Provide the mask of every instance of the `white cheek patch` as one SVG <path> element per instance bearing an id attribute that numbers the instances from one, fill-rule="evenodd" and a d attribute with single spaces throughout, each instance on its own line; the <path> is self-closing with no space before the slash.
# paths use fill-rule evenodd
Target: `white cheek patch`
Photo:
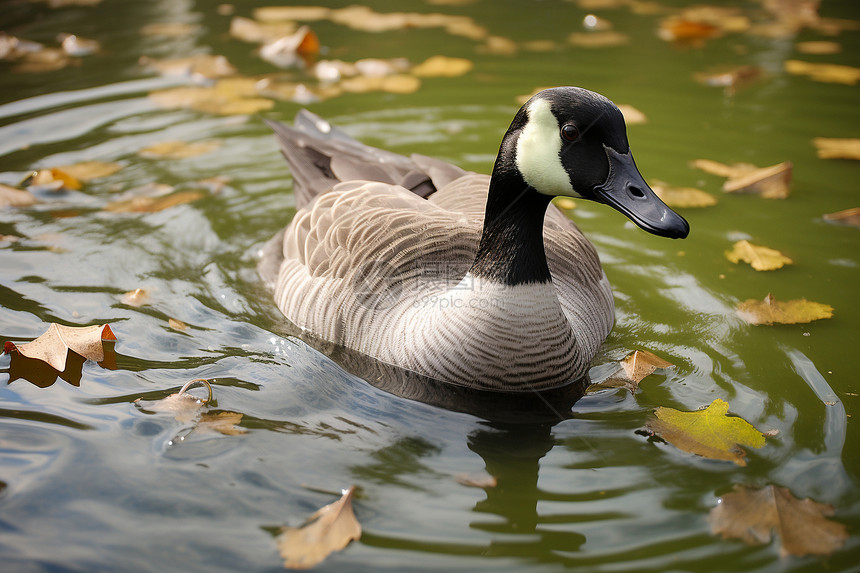
<path id="1" fill-rule="evenodd" d="M 528 121 L 522 130 L 517 142 L 516 155 L 516 164 L 526 183 L 542 194 L 555 196 L 559 195 L 581 197 L 572 187 L 569 174 L 561 162 L 560 153 L 562 145 L 558 122 L 551 110 L 549 101 L 542 99 L 536 99 L 528 106 Z"/>

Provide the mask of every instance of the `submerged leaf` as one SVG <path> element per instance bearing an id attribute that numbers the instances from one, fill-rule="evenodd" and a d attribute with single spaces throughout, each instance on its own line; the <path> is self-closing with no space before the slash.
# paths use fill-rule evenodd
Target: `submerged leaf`
<path id="1" fill-rule="evenodd" d="M 645 426 L 651 431 L 682 450 L 712 459 L 732 461 L 738 465 L 746 466 L 745 453 L 740 447 L 742 445 L 759 448 L 765 444 L 765 436 L 742 418 L 727 416 L 729 404 L 721 399 L 716 399 L 706 409 L 693 412 L 684 412 L 662 406 L 656 409 L 654 418 Z"/>
<path id="2" fill-rule="evenodd" d="M 4 352 L 16 351 L 29 358 L 40 360 L 48 364 L 56 370 L 61 372 L 65 370 L 68 357 L 70 351 L 84 358 L 98 362 L 103 361 L 105 357 L 104 348 L 102 341 L 117 341 L 108 324 L 85 327 L 72 327 L 51 323 L 47 331 L 31 342 L 18 345 L 8 342 L 4 347 Z"/>
<path id="3" fill-rule="evenodd" d="M 308 523 L 300 528 L 284 527 L 277 541 L 277 545 L 285 567 L 295 569 L 304 569 L 312 567 L 320 563 L 332 552 L 344 549 L 351 541 L 359 539 L 361 535 L 361 527 L 354 514 L 352 507 L 352 498 L 355 490 L 354 486 L 343 492 L 342 497 L 337 501 L 321 508 L 311 516 Z"/>
<path id="4" fill-rule="evenodd" d="M 764 300 L 750 299 L 741 303 L 737 307 L 738 315 L 747 322 L 754 325 L 792 324 L 805 323 L 817 320 L 831 318 L 834 310 L 832 306 L 803 299 L 790 300 L 785 302 L 776 300 L 772 294 L 768 294 Z"/>
<path id="5" fill-rule="evenodd" d="M 782 556 L 828 555 L 843 545 L 848 536 L 845 525 L 826 519 L 835 512 L 832 506 L 815 502 L 808 498 L 801 501 L 794 497 L 788 489 L 770 485 L 759 490 L 735 484 L 734 491 L 720 497 L 717 506 L 711 509 L 708 519 L 713 533 L 721 535 L 725 539 L 735 538 L 751 545 L 761 545 L 771 541 L 772 531 L 776 531 L 780 540 L 780 552 Z"/>
<path id="6" fill-rule="evenodd" d="M 737 263 L 743 261 L 749 263 L 756 271 L 764 271 L 775 270 L 783 267 L 784 265 L 793 263 L 792 259 L 782 254 L 780 251 L 766 247 L 752 244 L 744 239 L 735 243 L 731 251 L 726 251 L 725 255 L 730 262 Z"/>
<path id="7" fill-rule="evenodd" d="M 641 381 L 657 369 L 668 368 L 675 365 L 648 351 L 636 350 L 628 355 L 618 363 L 618 368 L 612 372 L 603 380 L 594 383 L 592 387 L 601 388 L 627 388 L 632 394 L 637 390 Z"/>
<path id="8" fill-rule="evenodd" d="M 860 139 L 856 138 L 830 138 L 818 137 L 813 139 L 813 143 L 816 148 L 817 152 L 819 158 L 832 159 L 849 159 L 860 160 Z"/>
<path id="9" fill-rule="evenodd" d="M 216 413 L 204 412 L 193 430 L 198 433 L 209 433 L 213 432 L 225 435 L 239 435 L 247 433 L 247 429 L 237 426 L 243 420 L 243 414 L 235 412 L 220 412 Z"/>

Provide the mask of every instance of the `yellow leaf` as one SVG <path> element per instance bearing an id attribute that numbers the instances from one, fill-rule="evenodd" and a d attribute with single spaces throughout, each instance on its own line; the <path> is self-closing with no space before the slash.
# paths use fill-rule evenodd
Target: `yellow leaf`
<path id="1" fill-rule="evenodd" d="M 683 187 L 681 188 L 673 188 L 659 182 L 655 182 L 651 186 L 656 195 L 665 203 L 670 207 L 685 208 L 699 208 L 711 206 L 717 204 L 717 199 L 704 191 L 694 188 Z"/>
<path id="2" fill-rule="evenodd" d="M 429 58 L 422 63 L 414 67 L 411 74 L 420 77 L 454 77 L 463 75 L 470 71 L 474 66 L 472 61 L 462 58 L 455 58 L 438 55 Z"/>
<path id="3" fill-rule="evenodd" d="M 327 19 L 331 16 L 331 9 L 325 7 L 309 6 L 268 6 L 253 9 L 253 15 L 256 20 L 266 22 L 301 21 L 299 22 L 315 21 Z"/>
<path id="4" fill-rule="evenodd" d="M 796 43 L 795 48 L 801 53 L 817 55 L 824 55 L 835 54 L 841 52 L 841 47 L 838 43 L 830 41 L 807 41 Z"/>
<path id="5" fill-rule="evenodd" d="M 300 528 L 284 527 L 277 541 L 277 545 L 285 567 L 295 569 L 307 569 L 319 564 L 332 552 L 344 549 L 351 541 L 359 539 L 361 535 L 361 527 L 353 512 L 352 499 L 355 488 L 350 486 L 339 500 L 323 507 L 311 516 L 308 523 Z"/>
<path id="6" fill-rule="evenodd" d="M 818 157 L 829 159 L 851 159 L 860 160 L 860 139 L 854 138 L 827 138 L 819 137 L 813 139 L 813 143 L 817 150 Z"/>
<path id="7" fill-rule="evenodd" d="M 84 182 L 94 179 L 108 176 L 122 169 L 122 164 L 97 161 L 86 161 L 71 165 L 67 165 L 56 167 L 72 177 Z"/>
<path id="8" fill-rule="evenodd" d="M 788 489 L 770 485 L 759 490 L 735 484 L 734 491 L 720 497 L 718 505 L 711 510 L 708 519 L 713 533 L 721 535 L 725 539 L 739 539 L 750 545 L 761 545 L 770 541 L 773 529 L 779 534 L 781 556 L 828 555 L 843 545 L 848 536 L 845 525 L 825 518 L 834 514 L 833 506 L 815 502 L 808 498 L 801 501 L 794 497 Z"/>
<path id="9" fill-rule="evenodd" d="M 176 159 L 189 158 L 208 153 L 221 146 L 219 141 L 209 141 L 189 143 L 181 141 L 167 141 L 152 145 L 140 150 L 138 153 L 141 157 L 160 159 L 158 158 Z"/>
<path id="10" fill-rule="evenodd" d="M 488 36 L 485 40 L 483 44 L 477 47 L 477 51 L 480 53 L 500 55 L 515 55 L 519 49 L 517 43 L 510 39 L 500 36 Z"/>
<path id="11" fill-rule="evenodd" d="M 655 412 L 656 418 L 648 422 L 647 428 L 667 441 L 682 450 L 712 459 L 732 461 L 738 465 L 746 466 L 745 453 L 739 446 L 743 445 L 756 448 L 762 447 L 765 443 L 765 436 L 742 418 L 726 416 L 730 404 L 720 399 L 715 399 L 706 409 L 693 412 L 684 412 L 660 406 Z"/>
<path id="12" fill-rule="evenodd" d="M 849 85 L 853 85 L 860 81 L 860 68 L 843 65 L 820 63 L 813 63 L 796 60 L 788 60 L 784 62 L 784 68 L 788 73 L 796 75 L 804 75 L 815 81 L 830 83 L 840 83 Z"/>
<path id="13" fill-rule="evenodd" d="M 858 227 L 860 227 L 860 207 L 857 207 L 823 215 L 823 218 L 827 221 L 832 223 Z"/>
<path id="14" fill-rule="evenodd" d="M 628 125 L 647 123 L 647 118 L 644 113 L 632 106 L 627 104 L 619 104 L 618 107 L 624 117 L 625 123 Z"/>
<path id="15" fill-rule="evenodd" d="M 775 199 L 783 199 L 789 195 L 789 188 L 792 176 L 792 164 L 787 161 L 776 165 L 759 169 L 735 178 L 731 178 L 723 184 L 723 190 L 730 193 L 757 193 L 764 198 Z"/>
<path id="16" fill-rule="evenodd" d="M 168 323 L 169 327 L 175 330 L 182 331 L 187 330 L 187 324 L 182 321 L 173 318 L 169 318 Z"/>
<path id="17" fill-rule="evenodd" d="M 742 240 L 735 243 L 731 251 L 726 251 L 725 255 L 729 261 L 737 264 L 741 261 L 748 262 L 756 271 L 764 271 L 775 270 L 781 268 L 786 264 L 793 264 L 792 260 L 784 255 L 780 251 L 761 246 L 752 244 L 745 240 Z"/>
<path id="18" fill-rule="evenodd" d="M 834 310 L 832 306 L 803 299 L 791 300 L 785 302 L 776 300 L 771 293 L 764 300 L 750 299 L 741 303 L 737 307 L 738 315 L 747 322 L 754 325 L 791 324 L 806 323 L 822 319 L 831 318 Z"/>

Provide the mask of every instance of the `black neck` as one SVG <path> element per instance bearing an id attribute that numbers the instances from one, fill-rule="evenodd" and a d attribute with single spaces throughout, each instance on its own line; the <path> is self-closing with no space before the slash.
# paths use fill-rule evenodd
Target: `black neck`
<path id="1" fill-rule="evenodd" d="M 519 172 L 510 170 L 504 173 L 497 161 L 490 184 L 483 230 L 476 258 L 470 271 L 473 276 L 511 285 L 549 282 L 551 277 L 546 258 L 543 239 L 544 218 L 551 198 L 538 192 L 526 184 Z"/>

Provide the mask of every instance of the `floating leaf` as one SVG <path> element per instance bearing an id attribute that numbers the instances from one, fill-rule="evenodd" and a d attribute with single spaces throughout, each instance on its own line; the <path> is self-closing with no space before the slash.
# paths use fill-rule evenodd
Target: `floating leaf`
<path id="1" fill-rule="evenodd" d="M 816 55 L 826 55 L 835 54 L 841 52 L 841 47 L 838 43 L 830 41 L 807 41 L 797 43 L 795 47 L 801 53 Z"/>
<path id="2" fill-rule="evenodd" d="M 94 179 L 108 176 L 122 169 L 122 164 L 97 161 L 86 161 L 75 164 L 60 166 L 56 168 L 76 179 L 83 182 L 87 182 Z"/>
<path id="3" fill-rule="evenodd" d="M 21 207 L 30 206 L 39 203 L 39 200 L 28 191 L 19 189 L 2 184 L 0 184 L 0 208 L 9 207 Z"/>
<path id="4" fill-rule="evenodd" d="M 263 22 L 272 22 L 295 21 L 303 22 L 323 20 L 330 18 L 332 10 L 324 7 L 310 6 L 268 6 L 253 9 L 254 19 Z"/>
<path id="5" fill-rule="evenodd" d="M 792 259 L 782 254 L 780 251 L 766 247 L 752 244 L 744 239 L 735 243 L 731 251 L 726 251 L 725 255 L 728 260 L 736 264 L 742 261 L 749 263 L 756 271 L 766 271 L 775 270 L 783 267 L 784 265 L 793 263 Z"/>
<path id="6" fill-rule="evenodd" d="M 32 173 L 24 180 L 23 184 L 30 188 L 35 188 L 43 190 L 58 191 L 63 188 L 73 190 L 78 190 L 82 188 L 82 183 L 74 177 L 60 168 L 53 168 L 49 169 L 41 169 Z"/>
<path id="7" fill-rule="evenodd" d="M 18 73 L 41 73 L 55 71 L 65 68 L 71 65 L 80 65 L 80 60 L 69 56 L 63 49 L 57 48 L 47 48 L 43 47 L 39 50 L 25 53 L 17 59 L 17 62 L 12 71 Z"/>
<path id="8" fill-rule="evenodd" d="M 496 477 L 489 475 L 482 475 L 460 474 L 455 477 L 455 480 L 460 484 L 469 487 L 473 487 L 485 489 L 488 488 L 493 488 L 497 486 L 497 481 Z"/>
<path id="9" fill-rule="evenodd" d="M 647 123 L 647 118 L 645 114 L 631 105 L 627 104 L 619 104 L 618 107 L 624 117 L 625 123 L 628 125 Z"/>
<path id="10" fill-rule="evenodd" d="M 708 518 L 712 532 L 720 535 L 725 539 L 739 539 L 750 545 L 762 545 L 769 542 L 775 529 L 780 541 L 780 552 L 782 556 L 828 555 L 843 545 L 848 536 L 845 525 L 826 519 L 835 512 L 832 506 L 815 502 L 808 498 L 801 501 L 794 497 L 788 489 L 770 485 L 760 489 L 734 485 L 734 491 L 720 497 L 717 506 L 711 509 Z"/>
<path id="11" fill-rule="evenodd" d="M 759 448 L 765 444 L 765 436 L 742 418 L 727 416 L 729 404 L 721 399 L 715 399 L 706 409 L 693 412 L 684 412 L 660 406 L 655 412 L 656 417 L 647 423 L 646 428 L 682 450 L 712 459 L 732 461 L 741 466 L 746 466 L 745 454 L 740 445 Z"/>
<path id="12" fill-rule="evenodd" d="M 143 26 L 139 31 L 140 35 L 147 36 L 182 37 L 191 36 L 198 32 L 200 28 L 199 24 L 195 24 L 180 22 L 157 22 Z"/>
<path id="13" fill-rule="evenodd" d="M 182 191 L 169 195 L 156 197 L 148 196 L 134 197 L 129 199 L 112 202 L 103 207 L 105 211 L 114 212 L 158 212 L 173 207 L 198 200 L 204 197 L 204 193 L 197 191 Z"/>
<path id="14" fill-rule="evenodd" d="M 699 45 L 704 44 L 704 40 L 716 37 L 720 35 L 719 28 L 711 24 L 691 20 L 678 16 L 674 16 L 661 21 L 657 36 L 666 41 L 682 44 Z"/>
<path id="15" fill-rule="evenodd" d="M 97 52 L 101 49 L 100 45 L 97 41 L 70 34 L 61 34 L 58 38 L 64 51 L 71 56 L 84 56 L 93 54 Z"/>
<path id="16" fill-rule="evenodd" d="M 320 43 L 316 34 L 307 26 L 302 26 L 293 34 L 284 36 L 263 45 L 260 50 L 260 57 L 264 60 L 277 66 L 283 68 L 293 67 L 305 63 L 309 58 L 318 54 L 320 50 Z"/>
<path id="17" fill-rule="evenodd" d="M 692 162 L 691 165 L 706 172 L 729 178 L 723 185 L 723 190 L 730 193 L 759 193 L 763 198 L 776 199 L 781 199 L 789 196 L 792 174 L 792 163 L 784 162 L 769 167 L 759 168 L 753 165 L 741 163 L 732 165 L 727 165 L 711 160 L 699 159 Z"/>
<path id="18" fill-rule="evenodd" d="M 194 432 L 199 433 L 219 433 L 225 435 L 239 435 L 247 433 L 247 429 L 237 426 L 243 420 L 243 414 L 235 412 L 216 412 L 218 413 L 205 412 L 201 416 L 194 428 Z"/>
<path id="19" fill-rule="evenodd" d="M 124 293 L 121 298 L 121 302 L 129 306 L 139 307 L 148 304 L 150 296 L 149 292 L 146 289 L 138 288 Z"/>
<path id="20" fill-rule="evenodd" d="M 860 207 L 856 207 L 837 212 L 823 215 L 823 218 L 827 221 L 835 224 L 839 224 L 857 227 L 860 227 Z"/>
<path id="21" fill-rule="evenodd" d="M 226 90 L 223 86 L 235 84 L 235 78 L 218 82 L 213 86 L 205 87 L 201 86 L 181 87 L 151 92 L 148 98 L 161 107 L 167 109 L 191 109 L 203 112 L 224 115 L 253 114 L 270 109 L 276 104 L 273 100 L 257 97 L 246 97 L 245 93 L 239 94 Z"/>
<path id="22" fill-rule="evenodd" d="M 140 150 L 138 153 L 141 157 L 155 159 L 175 159 L 190 158 L 208 153 L 220 147 L 220 142 L 216 141 L 207 141 L 190 143 L 181 141 L 166 141 L 152 145 Z"/>
<path id="23" fill-rule="evenodd" d="M 279 22 L 275 23 L 261 22 L 246 18 L 237 16 L 232 19 L 230 24 L 229 33 L 231 37 L 244 41 L 252 43 L 264 43 L 274 41 L 288 35 L 294 34 L 297 29 L 297 25 L 293 22 Z"/>
<path id="24" fill-rule="evenodd" d="M 813 139 L 813 143 L 816 148 L 817 152 L 819 158 L 832 159 L 849 159 L 860 160 L 860 139 L 854 138 L 830 138 L 818 137 Z"/>
<path id="25" fill-rule="evenodd" d="M 589 48 L 601 48 L 614 47 L 626 45 L 630 43 L 630 37 L 623 33 L 612 31 L 604 31 L 600 32 L 591 32 L 583 33 L 575 32 L 569 35 L 567 39 L 568 43 L 578 47 Z"/>
<path id="26" fill-rule="evenodd" d="M 185 384 L 178 393 L 172 394 L 160 400 L 153 401 L 135 400 L 135 404 L 144 410 L 156 413 L 168 413 L 173 414 L 176 420 L 184 423 L 196 420 L 206 405 L 212 398 L 212 387 L 207 379 L 195 379 Z M 199 398 L 187 392 L 195 385 L 203 385 L 207 390 L 207 399 Z"/>
<path id="27" fill-rule="evenodd" d="M 169 327 L 175 330 L 182 331 L 187 330 L 187 324 L 182 321 L 173 318 L 169 318 L 168 323 Z"/>
<path id="28" fill-rule="evenodd" d="M 171 76 L 194 77 L 208 79 L 213 79 L 233 75 L 237 73 L 236 69 L 223 55 L 199 54 L 195 56 L 182 58 L 162 60 L 155 60 L 147 58 L 141 58 L 141 64 L 154 69 L 164 76 Z"/>
<path id="29" fill-rule="evenodd" d="M 663 183 L 655 182 L 651 186 L 652 189 L 659 198 L 670 207 L 683 208 L 700 208 L 707 207 L 717 204 L 717 199 L 703 190 L 688 187 L 674 188 L 670 187 Z"/>
<path id="30" fill-rule="evenodd" d="M 412 69 L 412 74 L 419 77 L 454 77 L 463 75 L 471 71 L 474 66 L 472 61 L 462 58 L 455 58 L 438 55 L 429 58 Z"/>
<path id="31" fill-rule="evenodd" d="M 607 388 L 627 388 L 632 394 L 637 390 L 640 382 L 659 368 L 667 368 L 675 365 L 648 351 L 636 350 L 628 355 L 618 363 L 619 367 L 602 381 L 596 383 L 592 386 Z"/>
<path id="32" fill-rule="evenodd" d="M 776 300 L 772 294 L 768 294 L 764 300 L 750 299 L 741 303 L 737 307 L 738 315 L 747 322 L 754 325 L 792 324 L 807 323 L 817 320 L 831 318 L 834 310 L 832 306 L 803 299 L 790 300 L 785 302 Z"/>
<path id="33" fill-rule="evenodd" d="M 7 341 L 3 349 L 5 353 L 16 351 L 26 357 L 43 361 L 59 372 L 65 371 L 68 356 L 70 351 L 86 359 L 100 362 L 106 359 L 102 340 L 117 341 L 108 324 L 85 327 L 70 327 L 51 323 L 47 331 L 36 339 L 28 343 L 17 345 Z"/>
<path id="34" fill-rule="evenodd" d="M 488 36 L 482 44 L 476 48 L 479 53 L 501 55 L 509 56 L 517 53 L 519 49 L 517 43 L 510 39 L 500 36 Z"/>
<path id="35" fill-rule="evenodd" d="M 343 492 L 342 497 L 337 501 L 321 508 L 310 517 L 308 523 L 300 528 L 284 527 L 277 541 L 277 545 L 285 567 L 295 569 L 304 569 L 312 567 L 320 563 L 332 552 L 344 549 L 351 541 L 359 539 L 361 535 L 361 527 L 354 514 L 352 507 L 352 500 L 355 490 L 354 486 Z"/>
<path id="36" fill-rule="evenodd" d="M 788 60 L 784 62 L 784 69 L 790 74 L 807 76 L 814 81 L 829 83 L 840 83 L 849 85 L 853 85 L 860 81 L 860 68 L 843 65 L 820 63 L 813 63 L 796 60 Z"/>
<path id="37" fill-rule="evenodd" d="M 724 87 L 727 93 L 732 94 L 739 88 L 751 83 L 761 77 L 762 73 L 762 69 L 757 66 L 751 65 L 745 65 L 734 68 L 706 73 L 700 73 L 694 74 L 694 78 L 699 82 L 707 86 Z"/>

